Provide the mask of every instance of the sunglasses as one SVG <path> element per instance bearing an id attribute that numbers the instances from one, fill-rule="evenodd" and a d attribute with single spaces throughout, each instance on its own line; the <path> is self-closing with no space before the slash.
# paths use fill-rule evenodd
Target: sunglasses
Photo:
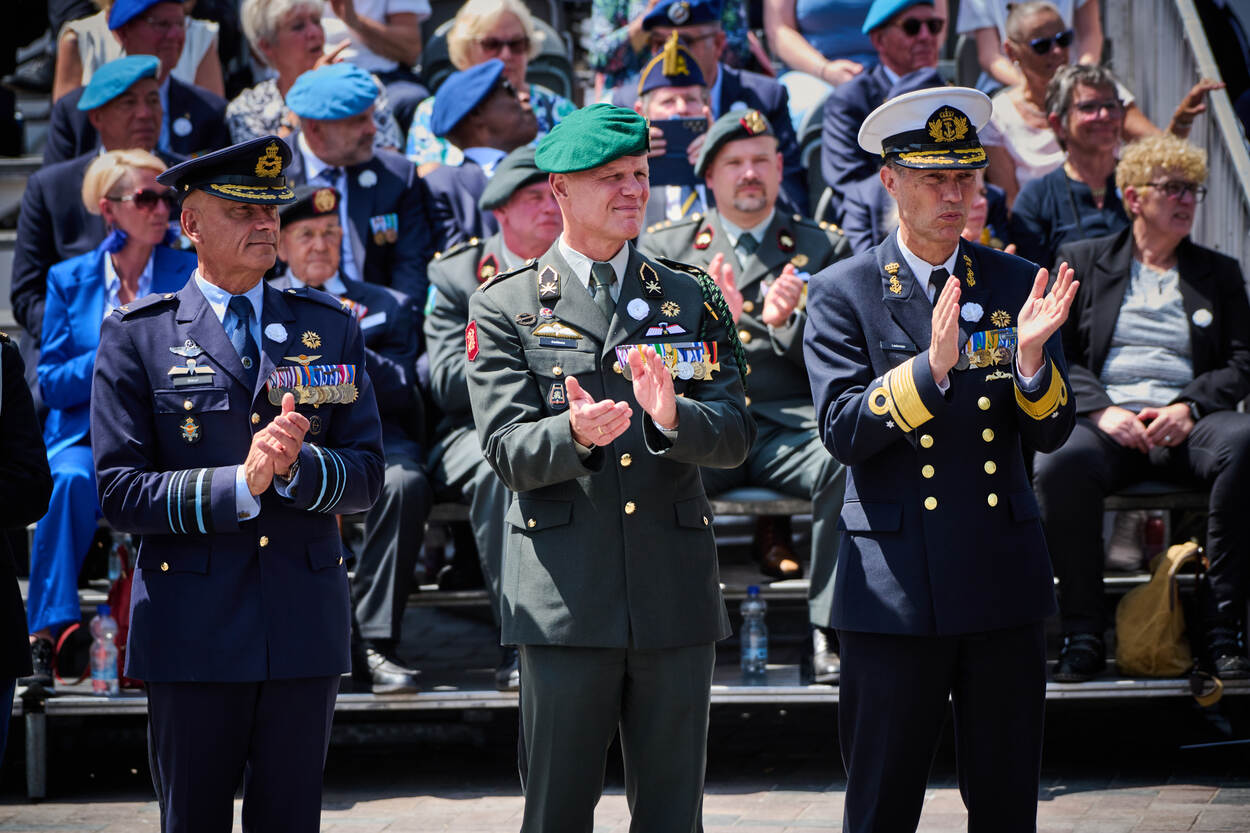
<path id="1" fill-rule="evenodd" d="M 490 54 L 499 54 L 506 48 L 513 54 L 528 53 L 530 45 L 530 40 L 526 35 L 507 40 L 490 37 L 481 39 L 477 42 L 483 51 Z"/>
<path id="2" fill-rule="evenodd" d="M 1073 43 L 1075 33 L 1073 29 L 1066 29 L 1052 36 L 1032 39 L 1027 42 L 1030 47 L 1037 55 L 1045 55 L 1052 49 L 1052 45 L 1063 48 L 1067 48 Z"/>
<path id="3" fill-rule="evenodd" d="M 898 22 L 898 25 L 908 37 L 916 37 L 920 32 L 922 28 L 927 28 L 930 35 L 936 36 L 941 33 L 945 24 L 945 20 L 941 18 L 931 18 L 922 20 L 917 18 L 907 18 Z"/>
<path id="4" fill-rule="evenodd" d="M 167 208 L 173 211 L 178 207 L 178 201 L 175 193 L 171 190 L 158 191 L 149 189 L 142 189 L 134 193 L 119 197 L 107 197 L 108 200 L 115 202 L 133 202 L 136 207 L 146 211 L 151 210 L 163 202 Z"/>
<path id="5" fill-rule="evenodd" d="M 1150 187 L 1160 191 L 1171 200 L 1178 201 L 1188 194 L 1192 194 L 1196 202 L 1202 202 L 1207 192 L 1207 188 L 1199 183 L 1176 180 L 1171 180 L 1157 183 L 1146 183 L 1143 187 Z"/>

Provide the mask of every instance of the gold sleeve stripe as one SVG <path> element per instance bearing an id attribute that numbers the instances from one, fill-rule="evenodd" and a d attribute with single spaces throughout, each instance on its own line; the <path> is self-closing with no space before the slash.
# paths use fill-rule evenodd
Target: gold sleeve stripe
<path id="1" fill-rule="evenodd" d="M 886 381 L 883 377 L 883 384 L 877 387 L 869 394 L 868 405 L 871 412 L 878 416 L 890 415 L 896 425 L 904 432 L 908 432 L 913 429 L 903 418 L 886 386 Z"/>
<path id="2" fill-rule="evenodd" d="M 1060 407 L 1067 404 L 1069 397 L 1066 385 L 1058 369 L 1051 361 L 1051 383 L 1046 392 L 1037 401 L 1029 400 L 1016 383 L 1015 389 L 1016 400 L 1022 411 L 1034 419 L 1039 420 L 1049 417 Z"/>
<path id="3" fill-rule="evenodd" d="M 906 424 L 912 428 L 918 427 L 934 417 L 924 404 L 916 387 L 913 375 L 913 365 L 916 359 L 912 358 L 887 372 L 884 379 L 890 392 L 894 404 L 900 417 L 900 425 Z"/>

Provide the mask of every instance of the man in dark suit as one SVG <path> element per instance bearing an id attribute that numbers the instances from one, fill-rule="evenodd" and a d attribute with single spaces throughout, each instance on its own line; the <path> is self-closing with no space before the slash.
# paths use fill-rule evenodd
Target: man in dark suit
<path id="1" fill-rule="evenodd" d="M 181 82 L 169 75 L 181 55 L 185 31 L 185 16 L 181 4 L 172 0 L 118 0 L 109 8 L 109 26 L 128 56 L 149 55 L 161 59 L 157 80 L 162 112 L 155 148 L 181 156 L 197 155 L 230 145 L 230 138 L 225 119 L 226 100 L 206 90 Z M 96 148 L 100 142 L 97 130 L 80 103 L 85 89 L 80 87 L 63 96 L 53 105 L 44 153 L 45 164 L 72 159 Z"/>
<path id="2" fill-rule="evenodd" d="M 11 304 L 15 317 L 37 347 L 41 336 L 48 270 L 57 263 L 91 250 L 103 240 L 107 230 L 99 216 L 88 213 L 80 196 L 86 169 L 99 153 L 94 149 L 76 158 L 42 168 L 29 178 L 21 203 L 11 281 Z M 160 62 L 153 56 L 129 56 L 103 65 L 93 76 L 80 101 L 100 137 L 101 148 L 106 151 L 135 148 L 154 151 L 162 112 L 156 80 Z M 155 149 L 155 154 L 168 164 L 175 164 L 183 159 Z"/>
<path id="3" fill-rule="evenodd" d="M 936 67 L 942 42 L 940 35 L 945 22 L 937 13 L 931 0 L 875 0 L 865 19 L 862 31 L 869 35 L 879 58 L 877 66 L 836 87 L 825 101 L 821 153 L 821 166 L 825 182 L 834 192 L 833 217 L 840 217 L 842 196 L 847 183 L 875 177 L 881 160 L 864 151 L 855 141 L 859 128 L 869 113 L 889 97 L 891 88 L 903 77 L 922 69 Z"/>
<path id="4" fill-rule="evenodd" d="M 183 164 L 162 173 L 159 181 L 185 194 L 180 222 L 196 246 L 200 265 L 184 289 L 125 304 L 104 321 L 92 389 L 91 435 L 103 514 L 115 529 L 142 536 L 133 584 L 126 673 L 147 683 L 153 775 L 165 831 L 228 830 L 239 780 L 243 779 L 243 827 L 250 830 L 314 830 L 321 814 L 321 782 L 339 679 L 349 669 L 350 611 L 348 581 L 335 514 L 367 511 L 378 495 L 383 475 L 382 434 L 359 325 L 340 301 L 315 290 L 270 288 L 262 277 L 276 263 L 277 207 L 295 198 L 283 175 L 291 153 L 281 139 L 269 135 Z"/>
<path id="5" fill-rule="evenodd" d="M 381 494 L 365 519 L 363 540 L 352 585 L 354 623 L 361 643 L 353 658 L 356 676 L 371 684 L 373 693 L 386 694 L 417 691 L 417 672 L 402 665 L 397 656 L 402 620 L 412 582 L 413 566 L 423 543 L 425 522 L 433 502 L 419 441 L 424 432 L 421 399 L 415 386 L 420 334 L 415 325 L 411 299 L 389 288 L 343 278 L 339 271 L 342 229 L 338 216 L 339 194 L 332 188 L 303 185 L 296 188 L 296 201 L 279 210 L 282 227 L 277 257 L 288 266 L 285 275 L 270 282 L 280 290 L 308 286 L 331 294 L 347 307 L 360 325 L 365 347 L 365 366 L 373 385 L 381 419 L 386 465 Z"/>
<path id="6" fill-rule="evenodd" d="M 506 517 L 509 528 L 503 579 L 503 639 L 521 649 L 523 833 L 589 831 L 603 786 L 605 753 L 619 729 L 634 829 L 658 833 L 689 833 L 700 825 L 714 642 L 730 633 L 720 587 L 710 507 L 699 476 L 699 466 L 735 467 L 743 461 L 756 433 L 743 394 L 744 361 L 721 294 L 701 270 L 643 256 L 628 242 L 640 233 L 647 189 L 647 122 L 631 110 L 598 103 L 568 115 L 539 143 L 535 163 L 547 172 L 563 218 L 563 234 L 542 257 L 484 284 L 470 299 L 465 341 L 469 395 L 485 458 L 517 495 Z"/>
<path id="7" fill-rule="evenodd" d="M 887 158 L 880 179 L 899 205 L 900 229 L 879 246 L 834 265 L 810 281 L 805 351 L 819 430 L 826 446 L 848 469 L 831 622 L 838 632 L 841 662 L 839 736 L 848 778 L 843 830 L 914 831 L 920 815 L 928 773 L 948 708 L 953 706 L 960 786 L 972 829 L 1035 830 L 1046 675 L 1044 619 L 1055 611 L 1053 580 L 1036 500 L 1031 489 L 1022 449 L 1053 450 L 1071 431 L 1076 413 L 1058 333 L 1077 289 L 1070 269 L 1061 269 L 1049 294 L 1045 269 L 960 238 L 986 155 L 975 134 L 991 115 L 989 98 L 969 88 L 923 90 L 892 100 L 870 114 L 858 135 L 864 151 Z"/>
<path id="8" fill-rule="evenodd" d="M 728 66 L 720 61 L 727 39 L 721 21 L 722 4 L 713 0 L 659 0 L 643 18 L 642 27 L 648 33 L 650 52 L 659 54 L 674 32 L 678 34 L 680 42 L 690 51 L 699 67 L 709 91 L 708 104 L 712 120 L 733 110 L 752 109 L 762 112 L 773 127 L 784 162 L 783 193 L 787 211 L 807 213 L 809 205 L 806 176 L 802 167 L 795 129 L 790 120 L 787 89 L 773 78 L 757 73 Z M 613 90 L 612 102 L 620 106 L 632 106 L 636 84 L 628 83 Z"/>
<path id="9" fill-rule="evenodd" d="M 346 278 L 390 287 L 413 299 L 425 298 L 427 288 L 426 266 L 433 252 L 425 200 L 412 163 L 398 153 L 374 149 L 373 104 L 379 90 L 371 75 L 349 63 L 337 63 L 302 74 L 287 93 L 287 105 L 301 118 L 301 130 L 292 137 L 293 158 L 288 175 L 294 183 L 320 185 L 335 188 L 341 196 L 338 212 L 344 233 L 340 269 Z"/>
<path id="10" fill-rule="evenodd" d="M 480 208 L 478 201 L 495 168 L 508 153 L 531 142 L 537 134 L 537 121 L 528 100 L 522 101 L 511 84 L 503 75 L 503 60 L 493 59 L 453 74 L 441 85 L 435 98 L 430 127 L 435 135 L 446 138 L 464 153 L 462 164 L 439 166 L 422 178 L 422 183 L 428 194 L 430 219 L 435 228 L 435 248 L 443 252 L 474 237 L 484 238 L 498 232 L 498 225 L 491 213 Z"/>

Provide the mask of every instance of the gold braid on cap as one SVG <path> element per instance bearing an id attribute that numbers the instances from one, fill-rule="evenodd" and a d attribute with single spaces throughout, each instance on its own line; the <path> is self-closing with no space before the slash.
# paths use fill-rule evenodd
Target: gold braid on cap
<path id="1" fill-rule="evenodd" d="M 668 78 L 689 74 L 685 59 L 678 50 L 679 40 L 678 33 L 674 29 L 664 48 L 662 55 L 663 59 L 662 74 Z"/>

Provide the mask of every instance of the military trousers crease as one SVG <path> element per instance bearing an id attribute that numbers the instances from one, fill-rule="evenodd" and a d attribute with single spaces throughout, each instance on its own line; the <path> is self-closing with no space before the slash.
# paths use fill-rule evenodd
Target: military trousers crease
<path id="1" fill-rule="evenodd" d="M 522 739 L 520 766 L 525 803 L 521 833 L 592 833 L 594 809 L 602 793 L 606 757 L 615 734 L 620 733 L 632 833 L 695 833 L 700 832 L 711 682 L 715 659 L 713 643 L 649 651 L 630 649 L 519 645 L 522 687 L 520 702 Z"/>

